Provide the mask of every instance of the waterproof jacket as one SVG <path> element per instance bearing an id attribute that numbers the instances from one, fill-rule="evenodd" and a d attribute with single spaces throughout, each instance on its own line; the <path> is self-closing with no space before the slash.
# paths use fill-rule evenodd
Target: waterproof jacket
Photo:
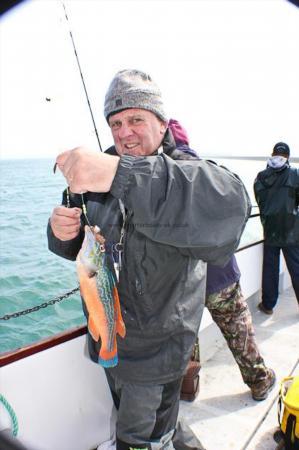
<path id="1" fill-rule="evenodd" d="M 85 199 L 90 224 L 98 224 L 107 241 L 118 242 L 122 220 L 119 204 L 120 198 L 126 209 L 124 248 L 118 286 L 122 314 L 126 328 L 126 337 L 117 339 L 119 363 L 115 368 L 107 369 L 124 381 L 143 383 L 163 383 L 172 381 L 182 376 L 189 360 L 198 331 L 205 299 L 206 261 L 223 264 L 227 262 L 237 247 L 244 227 L 250 212 L 250 204 L 247 192 L 240 180 L 229 171 L 210 162 L 200 161 L 188 154 L 177 150 L 169 130 L 164 137 L 162 154 L 146 157 L 122 156 L 110 192 L 105 194 L 87 193 Z M 49 224 L 48 231 L 49 248 L 58 255 L 74 260 L 81 246 L 84 232 L 83 227 L 77 238 L 64 242 L 55 238 Z M 99 345 L 89 337 L 89 348 L 92 359 L 97 360 Z M 71 206 L 81 206 L 80 195 L 72 195 Z M 115 148 L 110 148 L 108 153 L 115 153 Z"/>
<path id="2" fill-rule="evenodd" d="M 234 254 L 229 260 L 227 264 L 223 267 L 209 263 L 207 266 L 206 287 L 206 297 L 212 294 L 219 293 L 224 289 L 239 281 L 241 274 Z M 183 152 L 195 157 L 195 159 L 201 159 L 195 151 L 189 148 L 189 143 L 187 146 L 188 139 L 186 134 L 183 134 L 183 130 L 180 125 L 178 121 L 175 121 L 177 129 L 182 134 L 179 137 L 183 136 L 183 145 L 176 137 L 174 133 L 175 142 L 177 146 L 177 149 Z M 174 121 L 173 119 L 170 120 Z"/>
<path id="3" fill-rule="evenodd" d="M 299 169 L 293 168 L 287 163 L 282 168 L 276 169 L 268 167 L 263 171 L 258 174 L 254 184 L 254 191 L 256 200 L 260 210 L 260 216 L 264 231 L 264 237 L 266 245 L 281 246 L 288 246 L 299 245 Z"/>

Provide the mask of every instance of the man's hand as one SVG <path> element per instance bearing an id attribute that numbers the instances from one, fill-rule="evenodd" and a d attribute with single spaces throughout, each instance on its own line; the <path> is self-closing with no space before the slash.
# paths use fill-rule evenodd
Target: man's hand
<path id="1" fill-rule="evenodd" d="M 80 226 L 80 218 L 82 211 L 80 208 L 67 208 L 64 206 L 59 206 L 54 208 L 50 220 L 52 230 L 56 238 L 60 239 L 61 241 L 65 241 L 73 239 L 79 234 Z"/>
<path id="2" fill-rule="evenodd" d="M 82 147 L 80 147 L 61 153 L 56 159 L 56 163 L 68 182 L 70 189 L 73 193 L 83 193 L 88 191 L 93 192 L 108 192 L 115 176 L 119 162 L 119 157 L 117 156 L 107 155 L 103 153 L 90 151 Z"/>

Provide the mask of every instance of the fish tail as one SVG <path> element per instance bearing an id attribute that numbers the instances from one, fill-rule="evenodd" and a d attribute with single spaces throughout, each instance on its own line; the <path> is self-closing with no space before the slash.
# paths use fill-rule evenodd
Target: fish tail
<path id="1" fill-rule="evenodd" d="M 118 358 L 117 353 L 115 356 L 110 359 L 103 359 L 99 354 L 98 358 L 98 362 L 102 367 L 106 368 L 115 367 L 118 363 Z"/>
<path id="2" fill-rule="evenodd" d="M 106 346 L 102 345 L 98 356 L 98 360 L 100 364 L 104 367 L 112 367 L 117 364 L 118 360 L 117 350 L 116 337 L 114 336 L 113 342 L 113 346 L 111 350 L 112 351 L 108 350 Z"/>

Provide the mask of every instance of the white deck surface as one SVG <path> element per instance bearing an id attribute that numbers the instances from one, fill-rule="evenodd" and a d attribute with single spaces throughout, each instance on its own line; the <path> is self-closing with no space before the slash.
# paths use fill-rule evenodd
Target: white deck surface
<path id="1" fill-rule="evenodd" d="M 277 401 L 280 381 L 286 376 L 299 375 L 299 309 L 293 289 L 289 287 L 280 297 L 277 305 L 272 316 L 268 316 L 257 310 L 258 297 L 253 297 L 249 302 L 260 350 L 267 365 L 275 370 L 278 381 L 266 400 L 261 402 L 252 401 L 249 389 L 243 382 L 238 368 L 221 334 L 217 332 L 209 333 L 209 340 L 213 335 L 214 355 L 212 355 L 210 344 L 208 354 L 203 341 L 205 334 L 200 335 L 202 368 L 200 372 L 200 392 L 198 397 L 193 403 L 181 402 L 180 409 L 180 417 L 190 426 L 207 450 L 275 450 L 277 445 L 273 439 L 273 432 L 278 427 L 277 416 Z"/>

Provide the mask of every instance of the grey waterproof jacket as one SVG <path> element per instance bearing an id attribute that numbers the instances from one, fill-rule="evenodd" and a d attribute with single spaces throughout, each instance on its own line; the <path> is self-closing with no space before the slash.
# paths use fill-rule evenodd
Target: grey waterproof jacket
<path id="1" fill-rule="evenodd" d="M 123 257 L 118 286 L 122 313 L 126 328 L 126 338 L 117 338 L 119 362 L 115 368 L 109 370 L 125 381 L 141 383 L 166 383 L 181 377 L 187 365 L 198 331 L 204 305 L 205 291 L 206 261 L 222 264 L 227 262 L 237 247 L 251 208 L 247 192 L 242 183 L 235 175 L 211 162 L 196 159 L 176 150 L 171 133 L 167 132 L 163 143 L 164 153 L 147 157 L 122 156 L 109 194 L 89 193 L 85 195 L 89 220 L 92 225 L 97 224 L 108 242 L 118 242 L 122 220 L 119 205 L 119 199 L 123 202 L 126 212 L 126 220 Z M 59 241 L 54 235 L 49 224 L 48 231 L 49 248 L 55 253 L 69 259 L 75 259 L 83 240 L 83 220 L 82 228 L 77 238 L 66 242 Z M 89 348 L 92 359 L 97 360 L 99 345 L 89 337 Z M 80 196 L 72 195 L 72 206 L 81 206 Z"/>

